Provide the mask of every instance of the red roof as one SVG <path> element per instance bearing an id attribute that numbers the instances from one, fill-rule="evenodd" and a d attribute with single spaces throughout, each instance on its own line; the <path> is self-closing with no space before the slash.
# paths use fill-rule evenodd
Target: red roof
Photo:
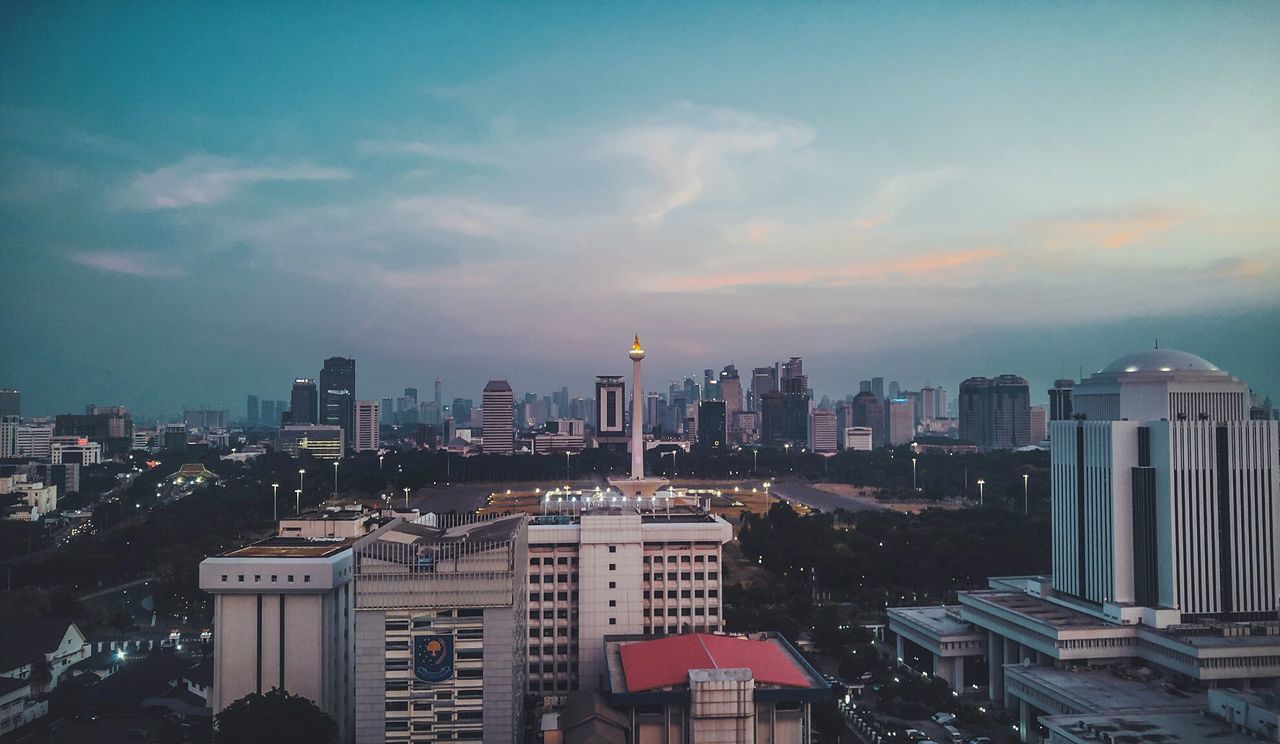
<path id="1" fill-rule="evenodd" d="M 706 634 L 687 634 L 622 645 L 619 651 L 628 692 L 636 692 L 688 684 L 688 670 L 745 668 L 750 670 L 758 684 L 798 687 L 811 687 L 812 682 L 792 653 L 776 639 L 766 638 L 762 640 Z"/>

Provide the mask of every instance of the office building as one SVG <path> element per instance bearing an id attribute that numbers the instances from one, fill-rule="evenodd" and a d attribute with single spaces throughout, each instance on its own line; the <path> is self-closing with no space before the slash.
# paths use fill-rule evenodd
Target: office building
<path id="1" fill-rule="evenodd" d="M 735 414 L 744 410 L 743 394 L 740 377 L 735 365 L 729 364 L 719 374 L 720 397 L 725 403 L 726 419 L 731 422 Z"/>
<path id="2" fill-rule="evenodd" d="M 433 402 L 435 406 L 435 419 L 427 422 L 437 426 L 441 425 L 443 418 L 443 407 L 442 380 L 437 377 L 433 384 Z"/>
<path id="3" fill-rule="evenodd" d="M 780 391 L 771 390 L 764 393 L 758 402 L 761 421 L 761 443 L 768 446 L 782 446 L 786 441 L 784 423 L 784 397 Z"/>
<path id="4" fill-rule="evenodd" d="M 596 386 L 596 434 L 597 446 L 616 451 L 625 451 L 628 441 L 626 434 L 626 407 L 625 384 L 621 376 L 606 375 L 597 377 Z"/>
<path id="5" fill-rule="evenodd" d="M 510 385 L 504 380 L 491 380 L 484 388 L 482 402 L 483 449 L 486 454 L 512 455 L 514 451 L 514 397 Z"/>
<path id="6" fill-rule="evenodd" d="M 760 442 L 761 432 L 761 413 L 757 411 L 740 411 L 733 415 L 729 424 L 729 439 L 731 443 L 744 444 L 756 444 Z"/>
<path id="7" fill-rule="evenodd" d="M 1075 382 L 1071 379 L 1059 379 L 1054 381 L 1054 387 L 1048 391 L 1049 399 L 1049 421 L 1061 421 L 1072 420 L 1074 411 L 1072 403 L 1072 395 Z"/>
<path id="8" fill-rule="evenodd" d="M 259 424 L 260 408 L 259 397 L 255 395 L 248 395 L 246 403 L 246 425 L 250 427 L 255 427 Z"/>
<path id="9" fill-rule="evenodd" d="M 21 457 L 48 460 L 51 455 L 51 445 L 55 429 L 54 424 L 18 424 L 15 429 L 16 454 Z"/>
<path id="10" fill-rule="evenodd" d="M 21 391 L 14 389 L 0 389 L 0 417 L 8 416 L 21 417 Z"/>
<path id="11" fill-rule="evenodd" d="M 281 424 L 280 417 L 283 411 L 277 408 L 275 400 L 260 400 L 259 409 L 259 423 L 262 427 L 273 428 L 277 427 Z"/>
<path id="12" fill-rule="evenodd" d="M 931 386 L 925 386 L 920 391 L 920 423 L 940 418 L 945 418 L 945 409 L 939 410 L 939 389 Z"/>
<path id="13" fill-rule="evenodd" d="M 863 392 L 872 393 L 872 384 L 871 380 L 862 380 L 859 384 L 859 392 Z"/>
<path id="14" fill-rule="evenodd" d="M 354 358 L 332 357 L 325 360 L 319 378 L 319 423 L 338 426 L 342 429 L 346 442 L 353 442 L 354 426 L 354 406 L 356 386 L 356 370 Z M 416 400 L 414 406 L 416 415 Z"/>
<path id="15" fill-rule="evenodd" d="M 358 540 L 355 549 L 355 742 L 359 744 L 452 741 L 517 742 L 523 738 L 523 701 L 525 689 L 527 543 L 526 516 L 519 515 L 443 528 L 396 520 Z"/>
<path id="16" fill-rule="evenodd" d="M 811 451 L 821 454 L 835 453 L 838 447 L 837 424 L 835 411 L 817 409 L 812 412 L 810 419 L 810 430 L 808 444 Z"/>
<path id="17" fill-rule="evenodd" d="M 374 400 L 356 401 L 354 424 L 354 437 L 353 448 L 356 452 L 375 451 L 379 449 L 380 439 L 379 435 L 380 427 L 380 407 L 378 401 Z"/>
<path id="18" fill-rule="evenodd" d="M 724 401 L 715 400 L 701 402 L 698 407 L 698 445 L 704 448 L 720 450 L 727 448 L 727 436 L 726 405 Z"/>
<path id="19" fill-rule="evenodd" d="M 843 447 L 846 450 L 859 451 L 871 451 L 873 448 L 873 432 L 870 427 L 860 426 L 851 426 L 844 429 L 844 440 Z"/>
<path id="20" fill-rule="evenodd" d="M 1038 444 L 1043 442 L 1047 439 L 1048 411 L 1047 407 L 1042 405 L 1031 406 L 1029 410 L 1029 441 L 1033 444 Z"/>
<path id="21" fill-rule="evenodd" d="M 871 381 L 871 392 L 879 399 L 883 401 L 885 397 L 884 380 L 882 377 L 873 377 Z"/>
<path id="22" fill-rule="evenodd" d="M 671 635 L 687 632 L 714 632 L 723 628 L 721 573 L 723 544 L 732 538 L 732 527 L 720 517 L 710 514 L 695 502 L 659 496 L 637 499 L 610 495 L 585 493 L 574 503 L 571 496 L 546 495 L 548 514 L 534 518 L 529 525 L 528 624 L 529 693 L 544 696 L 563 696 L 576 689 L 607 689 L 604 637 L 618 635 Z"/>
<path id="23" fill-rule="evenodd" d="M 1037 721 L 1052 728 L 1053 717 L 1126 713 L 1135 726 L 1174 709 L 1194 720 L 1206 709 L 1206 689 L 1272 687 L 1280 681 L 1280 589 L 1276 567 L 1280 515 L 1273 506 L 1280 491 L 1280 443 L 1276 422 L 1247 419 L 1247 385 L 1201 358 L 1172 350 L 1152 350 L 1122 357 L 1074 387 L 1075 419 L 1050 422 L 1052 546 L 1052 575 L 990 578 L 989 589 L 960 592 L 958 608 L 891 608 L 889 630 L 933 656 L 935 673 L 963 687 L 964 657 L 987 657 L 987 696 L 1019 711 L 1019 732 L 1025 742 Z M 1141 673 L 1118 677 L 1095 667 L 1134 668 Z"/>
<path id="24" fill-rule="evenodd" d="M 881 400 L 872 391 L 863 391 L 854 396 L 852 404 L 852 421 L 854 426 L 869 428 L 872 432 L 872 445 L 875 450 L 883 446 L 888 442 L 885 408 Z"/>
<path id="25" fill-rule="evenodd" d="M 766 393 L 778 390 L 777 371 L 775 367 L 757 367 L 753 368 L 747 403 L 749 410 L 759 412 L 761 399 Z"/>
<path id="26" fill-rule="evenodd" d="M 291 406 L 289 410 L 289 423 L 296 425 L 318 424 L 318 404 L 319 400 L 316 382 L 309 378 L 299 378 L 294 380 L 291 396 Z"/>
<path id="27" fill-rule="evenodd" d="M 0 458 L 14 457 L 18 454 L 17 447 L 17 431 L 21 421 L 17 415 L 0 415 Z"/>
<path id="28" fill-rule="evenodd" d="M 206 432 L 217 429 L 226 429 L 228 425 L 228 417 L 226 409 L 183 409 L 183 421 L 189 430 L 197 430 L 201 432 Z"/>
<path id="29" fill-rule="evenodd" d="M 200 562 L 199 587 L 214 597 L 213 648 L 213 681 L 208 700 L 215 715 L 246 695 L 280 689 L 308 698 L 337 722 L 340 742 L 353 741 L 356 667 L 355 646 L 352 539 L 273 537 Z"/>
<path id="30" fill-rule="evenodd" d="M 92 441 L 84 437 L 55 437 L 51 440 L 50 449 L 50 463 L 56 465 L 76 463 L 82 466 L 100 464 L 102 461 L 102 447 L 100 443 Z"/>
<path id="31" fill-rule="evenodd" d="M 89 405 L 85 414 L 61 414 L 56 416 L 54 434 L 58 436 L 86 437 L 101 443 L 105 454 L 114 455 L 127 453 L 131 447 L 133 427 L 131 414 L 123 407 Z"/>
<path id="32" fill-rule="evenodd" d="M 890 399 L 901 397 L 901 389 L 899 383 L 896 381 L 890 381 L 887 390 L 887 398 Z"/>
<path id="33" fill-rule="evenodd" d="M 606 648 L 610 703 L 624 714 L 618 720 L 627 722 L 624 741 L 697 743 L 706 742 L 790 742 L 808 744 L 813 740 L 811 704 L 832 699 L 832 690 L 815 669 L 778 633 L 760 633 L 745 637 L 694 633 L 663 638 L 624 638 L 609 641 Z"/>
<path id="34" fill-rule="evenodd" d="M 897 398 L 886 401 L 886 422 L 888 443 L 891 447 L 909 443 L 914 437 L 914 406 L 911 400 L 903 398 Z"/>
<path id="35" fill-rule="evenodd" d="M 301 425 L 289 424 L 281 428 L 277 433 L 277 450 L 296 457 L 308 454 L 313 457 L 324 459 L 341 460 L 346 450 L 344 434 L 341 427 L 335 425 L 313 424 Z"/>
<path id="36" fill-rule="evenodd" d="M 972 376 L 961 383 L 959 404 L 960 438 L 984 449 L 1009 449 L 1033 444 L 1030 431 L 1030 410 L 1029 389 L 1026 380 L 1015 375 L 1004 374 L 992 379 Z"/>
<path id="37" fill-rule="evenodd" d="M 189 439 L 189 434 L 184 424 L 166 424 L 158 429 L 157 438 L 159 448 L 163 450 L 181 450 L 187 447 Z"/>

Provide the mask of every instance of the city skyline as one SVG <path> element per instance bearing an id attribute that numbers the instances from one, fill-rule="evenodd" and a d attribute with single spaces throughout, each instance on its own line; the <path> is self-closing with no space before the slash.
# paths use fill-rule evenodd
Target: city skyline
<path id="1" fill-rule="evenodd" d="M 241 401 L 243 394 L 304 373 L 298 363 L 339 353 L 362 360 L 362 387 L 382 393 L 412 383 L 506 377 L 519 389 L 587 388 L 594 375 L 625 371 L 613 362 L 616 338 L 637 332 L 666 348 L 651 361 L 653 379 L 672 378 L 713 360 L 746 368 L 760 356 L 805 356 L 821 393 L 850 389 L 866 374 L 951 386 L 971 374 L 1019 373 L 1037 389 L 1155 341 L 1215 358 L 1265 393 L 1280 390 L 1280 351 L 1259 343 L 1278 323 L 1280 162 L 1278 8 L 1246 2 L 1228 7 L 1177 5 L 1150 12 L 1136 6 L 810 8 L 764 24 L 768 9 L 688 8 L 663 18 L 645 10 L 373 9 L 355 19 L 334 9 L 309 15 L 305 37 L 287 8 L 11 8 L 1 31 L 7 62 L 0 70 L 0 251 L 15 280 L 0 332 L 12 347 L 43 350 L 0 360 L 0 384 L 24 389 L 30 410 L 54 412 L 90 400 L 123 400 L 146 412 Z"/>

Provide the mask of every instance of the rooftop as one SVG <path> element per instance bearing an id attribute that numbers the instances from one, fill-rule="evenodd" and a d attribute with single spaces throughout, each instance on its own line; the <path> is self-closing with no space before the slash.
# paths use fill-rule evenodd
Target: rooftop
<path id="1" fill-rule="evenodd" d="M 969 623 L 961 619 L 958 614 L 958 608 L 953 608 L 942 606 L 932 607 L 906 607 L 890 608 L 890 612 L 909 622 L 913 623 L 924 628 L 937 637 L 977 634 L 981 633 L 985 636 L 985 632 L 977 630 Z"/>
<path id="2" fill-rule="evenodd" d="M 275 536 L 221 555 L 225 558 L 321 558 L 333 556 L 351 548 L 355 538 L 308 538 Z"/>
<path id="3" fill-rule="evenodd" d="M 767 685 L 802 688 L 817 686 L 794 651 L 774 636 L 752 638 L 697 633 L 631 642 L 620 642 L 619 653 L 623 690 L 614 689 L 614 692 L 639 692 L 688 685 L 691 670 L 718 669 L 748 669 L 759 685 Z"/>
<path id="4" fill-rule="evenodd" d="M 1201 357 L 1190 353 L 1173 349 L 1154 349 L 1129 354 L 1114 360 L 1099 372 L 1104 373 L 1169 372 L 1184 370 L 1203 372 L 1222 372 L 1219 368 Z"/>
<path id="5" fill-rule="evenodd" d="M 1002 609 L 1051 627 L 1056 630 L 1104 629 L 1122 627 L 1085 613 L 1021 592 L 993 590 L 979 590 L 960 593 L 961 597 L 983 603 L 990 603 Z"/>
<path id="6" fill-rule="evenodd" d="M 1145 675 L 1139 669 L 1083 668 L 1078 669 L 1036 665 L 1005 665 L 1011 682 L 1015 679 L 1051 690 L 1054 696 L 1088 713 L 1104 714 L 1134 711 L 1152 712 L 1203 708 L 1208 701 L 1204 692 L 1186 692 L 1180 691 L 1148 669 Z"/>
<path id="7" fill-rule="evenodd" d="M 1109 733 L 1113 742 L 1158 742 L 1162 744 L 1213 742 L 1217 744 L 1255 744 L 1258 740 L 1246 734 L 1234 732 L 1222 721 L 1203 716 L 1199 711 L 1180 712 L 1078 716 L 1072 715 L 1042 717 L 1038 720 L 1048 727 L 1056 740 L 1094 744 L 1102 740 L 1090 731 Z"/>
<path id="8" fill-rule="evenodd" d="M 344 509 L 340 510 L 308 511 L 298 515 L 282 518 L 281 521 L 354 521 L 366 518 L 363 511 Z"/>

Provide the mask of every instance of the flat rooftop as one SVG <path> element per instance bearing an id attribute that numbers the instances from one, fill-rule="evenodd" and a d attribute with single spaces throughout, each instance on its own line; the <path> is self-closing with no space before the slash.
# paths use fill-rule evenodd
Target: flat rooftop
<path id="1" fill-rule="evenodd" d="M 1125 627 L 1102 619 L 1023 592 L 1017 592 L 994 590 L 976 590 L 962 593 L 962 596 L 980 603 L 989 603 L 1007 611 L 1052 627 L 1057 630 L 1107 629 Z"/>
<path id="2" fill-rule="evenodd" d="M 355 538 L 308 538 L 275 536 L 223 554 L 218 557 L 231 558 L 320 558 L 333 556 L 351 548 Z"/>
<path id="3" fill-rule="evenodd" d="M 327 511 L 310 511 L 294 516 L 282 518 L 280 522 L 301 521 L 355 521 L 367 517 L 363 511 L 351 510 Z"/>
<path id="4" fill-rule="evenodd" d="M 1149 679 L 1125 678 L 1109 668 L 1071 669 L 1039 665 L 1024 666 L 1011 664 L 1004 666 L 1011 680 L 1020 678 L 1050 691 L 1055 697 L 1094 714 L 1107 714 L 1125 711 L 1165 711 L 1205 708 L 1208 696 L 1202 692 L 1185 692 L 1172 687 L 1165 678 L 1153 677 Z"/>
<path id="5" fill-rule="evenodd" d="M 957 616 L 958 607 L 935 606 L 933 607 L 905 607 L 889 608 L 889 612 L 926 629 L 933 636 L 939 637 L 963 635 L 981 635 L 985 637 L 985 631 L 978 630 Z"/>
<path id="6" fill-rule="evenodd" d="M 1144 744 L 1148 742 L 1166 744 L 1215 742 L 1213 744 L 1256 744 L 1258 739 L 1243 733 L 1234 732 L 1224 721 L 1201 715 L 1199 711 L 1080 716 L 1074 715 L 1043 717 L 1038 720 L 1064 741 L 1095 744 L 1101 740 L 1095 735 L 1090 736 L 1088 726 L 1095 731 L 1108 733 L 1117 744 Z"/>

